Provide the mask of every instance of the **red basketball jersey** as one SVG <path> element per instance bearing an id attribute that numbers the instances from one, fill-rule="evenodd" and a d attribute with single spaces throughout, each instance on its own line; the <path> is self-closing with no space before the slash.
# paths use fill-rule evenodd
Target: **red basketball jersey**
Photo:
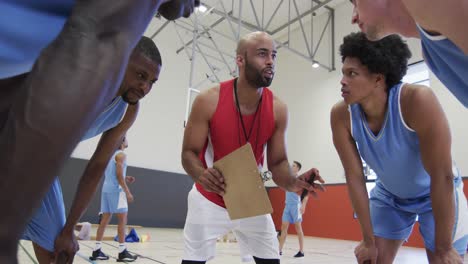
<path id="1" fill-rule="evenodd" d="M 209 123 L 209 134 L 203 150 L 200 154 L 200 158 L 206 168 L 212 167 L 213 163 L 247 143 L 244 131 L 236 105 L 234 97 L 234 79 L 220 83 L 219 99 L 216 110 L 212 118 Z M 267 142 L 273 134 L 275 126 L 273 107 L 273 93 L 267 88 L 263 88 L 262 97 L 256 113 L 249 115 L 243 115 L 242 118 L 245 126 L 245 130 L 248 136 L 248 141 L 251 145 L 259 168 L 263 167 L 264 154 Z M 201 185 L 197 183 L 196 187 L 201 194 L 209 200 L 220 206 L 225 207 L 223 199 L 221 196 L 215 193 L 206 191 Z"/>

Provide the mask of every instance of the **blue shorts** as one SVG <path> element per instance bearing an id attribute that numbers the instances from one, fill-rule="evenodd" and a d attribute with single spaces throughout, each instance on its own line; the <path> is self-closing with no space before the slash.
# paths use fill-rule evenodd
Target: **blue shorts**
<path id="1" fill-rule="evenodd" d="M 128 211 L 128 205 L 125 192 L 121 191 L 122 192 L 102 192 L 101 197 L 101 213 L 127 213 Z"/>
<path id="2" fill-rule="evenodd" d="M 375 236 L 395 240 L 407 240 L 410 235 L 417 216 L 420 227 L 419 230 L 424 239 L 425 247 L 434 253 L 435 246 L 435 224 L 430 196 L 411 199 L 402 199 L 395 196 L 377 184 L 371 192 L 370 207 L 371 218 Z M 452 237 L 453 245 L 460 255 L 464 255 L 466 251 L 468 242 L 468 214 L 466 198 L 463 192 L 463 183 L 459 177 L 454 180 L 456 208 L 455 223 Z"/>
<path id="3" fill-rule="evenodd" d="M 301 204 L 299 203 L 297 204 L 286 204 L 286 205 L 283 212 L 282 219 L 283 222 L 295 223 L 302 222 L 302 213 L 301 215 L 300 210 Z"/>
<path id="4" fill-rule="evenodd" d="M 23 234 L 22 239 L 29 240 L 50 252 L 54 252 L 54 246 L 55 240 L 65 224 L 65 211 L 62 192 L 59 180 L 60 179 L 56 178 L 50 188 L 43 200 L 42 200 L 39 208 L 37 208 L 35 213 L 28 224 Z"/>

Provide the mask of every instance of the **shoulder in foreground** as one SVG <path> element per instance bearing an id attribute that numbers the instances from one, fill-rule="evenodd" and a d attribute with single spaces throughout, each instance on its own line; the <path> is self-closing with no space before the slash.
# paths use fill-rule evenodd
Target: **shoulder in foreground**
<path id="1" fill-rule="evenodd" d="M 345 102 L 344 100 L 341 100 L 334 104 L 331 110 L 331 114 L 332 116 L 335 115 L 341 116 L 344 115 L 348 115 L 348 106 Z"/>
<path id="2" fill-rule="evenodd" d="M 348 110 L 349 105 L 345 103 L 344 100 L 341 100 L 338 102 L 332 107 L 330 115 L 330 119 L 332 131 L 334 131 L 339 128 L 342 127 L 346 127 L 349 131 L 350 127 L 350 114 Z"/>
<path id="3" fill-rule="evenodd" d="M 208 89 L 204 90 L 197 96 L 198 100 L 203 100 L 203 102 L 209 102 L 213 100 L 217 100 L 219 96 L 220 89 L 220 85 L 218 83 L 217 85 Z"/>
<path id="4" fill-rule="evenodd" d="M 287 104 L 280 99 L 280 98 L 273 94 L 273 104 L 274 110 L 275 112 L 280 111 L 286 111 L 287 113 Z"/>
<path id="5" fill-rule="evenodd" d="M 220 88 L 219 83 L 218 85 L 203 91 L 198 95 L 196 97 L 192 105 L 191 114 L 190 116 L 194 115 L 195 116 L 199 116 L 199 115 L 203 116 L 207 119 L 210 119 L 212 115 L 216 110 L 219 98 Z"/>
<path id="6" fill-rule="evenodd" d="M 121 151 L 120 152 L 119 151 L 115 157 L 115 160 L 118 161 L 123 161 L 126 157 L 126 156 L 125 152 Z"/>
<path id="7" fill-rule="evenodd" d="M 401 97 L 400 99 L 403 105 L 411 105 L 424 103 L 426 101 L 432 102 L 433 99 L 434 101 L 435 96 L 434 92 L 428 87 L 423 85 L 411 84 L 405 84 L 401 92 Z"/>

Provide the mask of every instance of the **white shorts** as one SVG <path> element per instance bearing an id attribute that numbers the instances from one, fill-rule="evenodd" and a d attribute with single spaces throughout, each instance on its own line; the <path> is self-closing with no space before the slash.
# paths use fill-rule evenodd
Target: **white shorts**
<path id="1" fill-rule="evenodd" d="M 201 261 L 207 261 L 214 258 L 217 239 L 232 230 L 236 237 L 239 245 L 242 261 L 246 262 L 254 260 L 252 256 L 264 259 L 279 259 L 279 246 L 276 232 L 274 224 L 270 214 L 235 220 L 230 220 L 226 209 L 215 204 L 204 197 L 194 186 L 188 195 L 188 211 L 184 231 L 184 260 Z"/>

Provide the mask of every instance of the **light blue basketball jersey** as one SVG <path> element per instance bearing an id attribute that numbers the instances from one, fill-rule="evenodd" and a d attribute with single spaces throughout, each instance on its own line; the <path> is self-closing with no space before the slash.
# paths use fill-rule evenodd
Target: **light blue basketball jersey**
<path id="1" fill-rule="evenodd" d="M 293 192 L 286 191 L 286 197 L 285 201 L 286 205 L 296 205 L 300 203 L 301 203 L 300 198 L 300 197 L 297 193 Z"/>
<path id="2" fill-rule="evenodd" d="M 55 239 L 62 229 L 65 223 L 65 211 L 62 191 L 58 177 L 57 177 L 41 202 L 40 207 L 36 210 L 35 214 L 31 219 L 23 235 L 22 239 L 30 240 L 47 250 L 53 253 Z M 97 118 L 82 139 L 82 141 L 100 134 L 118 125 L 125 113 L 128 104 L 120 97 L 116 97 L 111 103 Z"/>
<path id="3" fill-rule="evenodd" d="M 301 206 L 301 202 L 300 197 L 297 193 L 293 192 L 286 191 L 285 207 L 283 211 L 282 220 L 284 222 L 295 223 L 302 222 L 302 215 L 300 211 Z"/>
<path id="4" fill-rule="evenodd" d="M 119 96 L 112 101 L 110 105 L 106 107 L 106 108 L 97 118 L 93 123 L 91 127 L 90 127 L 82 138 L 82 141 L 93 137 L 99 135 L 104 132 L 116 126 L 122 119 L 126 111 L 128 104 Z"/>
<path id="5" fill-rule="evenodd" d="M 377 176 L 376 184 L 399 198 L 413 198 L 427 196 L 430 194 L 430 177 L 424 168 L 421 159 L 419 140 L 415 132 L 404 123 L 400 107 L 400 96 L 402 85 L 400 82 L 389 90 L 388 99 L 388 107 L 384 123 L 378 135 L 375 135 L 369 127 L 364 113 L 359 104 L 354 104 L 349 107 L 351 118 L 352 135 L 358 146 L 359 152 L 362 157 L 365 161 L 375 172 Z"/>
<path id="6" fill-rule="evenodd" d="M 18 75 L 30 71 L 41 51 L 57 37 L 70 13 L 75 1 L 76 0 L 0 0 L 0 79 Z"/>
<path id="7" fill-rule="evenodd" d="M 418 26 L 418 29 L 420 33 L 422 47 L 425 60 L 430 69 L 461 103 L 468 108 L 468 56 L 450 40 L 444 36 L 432 36 Z"/>
<path id="8" fill-rule="evenodd" d="M 122 153 L 124 152 L 120 150 L 119 150 L 114 153 L 114 154 L 110 160 L 106 168 L 105 173 L 105 177 L 102 189 L 103 194 L 104 193 L 108 193 L 119 192 L 123 189 L 122 188 L 119 183 L 116 174 L 117 176 L 117 171 L 116 162 L 115 158 L 117 154 Z M 126 173 L 127 169 L 127 165 L 125 161 L 123 172 L 123 180 L 125 180 Z"/>

